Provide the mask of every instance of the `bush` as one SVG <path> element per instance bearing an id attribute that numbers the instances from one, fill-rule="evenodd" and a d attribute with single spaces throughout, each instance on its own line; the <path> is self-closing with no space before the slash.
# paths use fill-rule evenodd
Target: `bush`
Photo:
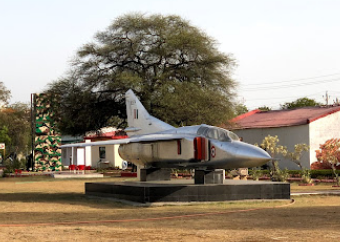
<path id="1" fill-rule="evenodd" d="M 4 162 L 5 169 L 4 170 L 4 174 L 7 173 L 14 173 L 15 171 L 15 169 L 19 169 L 24 167 L 25 161 L 26 160 L 20 160 L 22 161 L 17 160 L 17 159 L 13 161 L 9 159 L 6 159 Z"/>
<path id="2" fill-rule="evenodd" d="M 301 170 L 289 170 L 289 174 L 292 175 L 300 175 L 301 174 Z"/>
<path id="3" fill-rule="evenodd" d="M 312 178 L 325 179 L 332 179 L 334 176 L 332 169 L 328 169 L 326 170 L 309 170 L 311 179 Z M 289 171 L 285 171 L 292 177 L 301 176 L 302 172 L 302 170 L 287 170 Z M 262 175 L 270 175 L 270 171 L 268 170 L 261 170 Z M 252 170 L 254 169 L 249 169 L 249 175 L 252 176 L 255 171 Z M 340 170 L 338 170 L 335 172 L 340 175 Z"/>
<path id="4" fill-rule="evenodd" d="M 289 177 L 290 176 L 289 171 L 288 169 L 284 169 L 282 170 L 278 168 L 277 167 L 273 174 L 273 180 L 277 181 L 286 182 Z"/>
<path id="5" fill-rule="evenodd" d="M 253 168 L 248 170 L 250 176 L 252 176 L 254 172 L 254 169 L 257 170 L 261 168 Z M 261 170 L 262 175 L 269 175 L 270 173 L 270 171 L 265 169 L 266 170 Z"/>
<path id="6" fill-rule="evenodd" d="M 263 174 L 263 170 L 260 169 L 262 168 L 254 168 L 249 171 L 251 171 L 251 175 L 253 179 L 254 180 L 258 181 L 261 176 L 262 178 Z"/>
<path id="7" fill-rule="evenodd" d="M 308 184 L 312 183 L 311 172 L 311 170 L 309 169 L 303 168 L 301 171 L 301 172 L 302 183 L 306 183 Z"/>
<path id="8" fill-rule="evenodd" d="M 330 170 L 311 170 L 311 177 L 314 178 L 333 178 L 334 174 L 333 175 L 333 170 L 329 169 Z M 336 173 L 339 174 L 340 174 L 340 170 L 336 170 Z"/>

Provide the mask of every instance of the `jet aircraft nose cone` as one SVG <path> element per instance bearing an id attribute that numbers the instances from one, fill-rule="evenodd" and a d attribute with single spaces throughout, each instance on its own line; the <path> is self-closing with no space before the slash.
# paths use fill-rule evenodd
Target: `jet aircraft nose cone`
<path id="1" fill-rule="evenodd" d="M 271 157 L 267 152 L 260 148 L 254 147 L 256 148 L 258 148 L 251 151 L 251 155 L 253 158 L 254 159 L 258 160 L 262 160 L 266 162 L 270 161 L 271 159 Z"/>
<path id="2" fill-rule="evenodd" d="M 242 145 L 237 152 L 240 158 L 248 161 L 249 165 L 249 167 L 255 167 L 264 165 L 266 163 L 271 160 L 271 157 L 267 152 L 260 148 L 252 145 L 246 144 L 242 144 Z"/>

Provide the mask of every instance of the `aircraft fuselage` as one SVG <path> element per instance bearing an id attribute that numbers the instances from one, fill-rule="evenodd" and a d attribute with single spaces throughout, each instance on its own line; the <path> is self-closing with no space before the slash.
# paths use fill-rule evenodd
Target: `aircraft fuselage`
<path id="1" fill-rule="evenodd" d="M 148 167 L 167 168 L 192 168 L 215 169 L 226 169 L 244 167 L 250 167 L 261 166 L 271 159 L 267 152 L 257 147 L 241 142 L 235 134 L 229 131 L 216 127 L 205 125 L 200 125 L 173 129 L 153 134 L 145 134 L 144 136 L 150 136 L 150 140 L 155 136 L 165 134 L 172 134 L 176 135 L 183 134 L 185 138 L 174 140 L 154 141 L 147 141 L 135 143 L 121 144 L 119 148 L 119 153 L 122 158 L 135 164 Z"/>

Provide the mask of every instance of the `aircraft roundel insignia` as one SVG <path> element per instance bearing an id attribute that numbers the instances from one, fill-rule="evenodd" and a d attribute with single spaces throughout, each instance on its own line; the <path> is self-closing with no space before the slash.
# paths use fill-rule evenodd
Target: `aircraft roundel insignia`
<path id="1" fill-rule="evenodd" d="M 213 157 L 213 159 L 216 155 L 216 149 L 213 145 L 211 148 L 211 157 Z"/>

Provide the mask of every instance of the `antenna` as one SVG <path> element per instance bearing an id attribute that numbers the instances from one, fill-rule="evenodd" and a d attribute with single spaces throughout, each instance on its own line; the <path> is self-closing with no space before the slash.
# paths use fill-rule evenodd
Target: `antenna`
<path id="1" fill-rule="evenodd" d="M 330 95 L 328 95 L 328 91 L 326 91 L 325 95 L 322 96 L 325 100 L 327 107 L 329 103 L 329 101 Z"/>

